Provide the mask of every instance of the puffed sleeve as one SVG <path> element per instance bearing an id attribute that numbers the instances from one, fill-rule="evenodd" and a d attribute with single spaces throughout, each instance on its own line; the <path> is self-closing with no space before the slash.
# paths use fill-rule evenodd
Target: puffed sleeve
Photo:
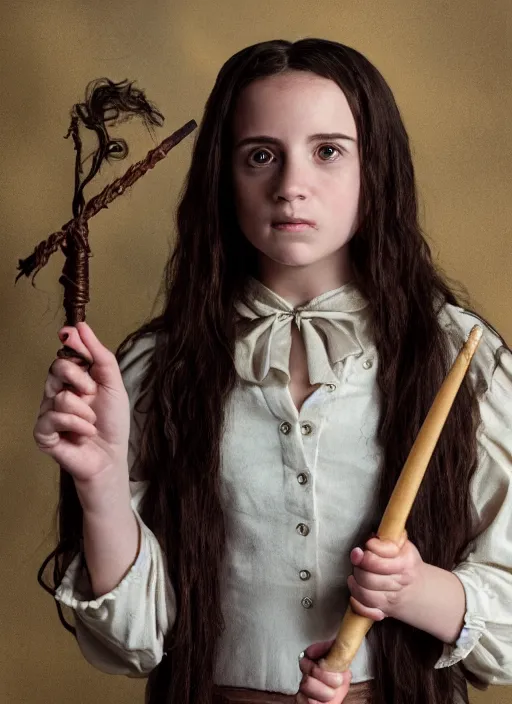
<path id="1" fill-rule="evenodd" d="M 81 566 L 83 557 L 79 554 L 70 565 L 56 591 L 56 599 L 74 610 L 76 632 L 79 647 L 86 660 L 98 669 L 108 673 L 138 677 L 147 675 L 162 660 L 164 636 L 174 624 L 176 607 L 175 591 L 168 577 L 165 557 L 155 536 L 142 520 L 138 510 L 148 482 L 133 479 L 130 483 L 132 507 L 140 529 L 140 550 L 135 562 L 117 586 L 107 594 L 95 598 L 86 572 Z M 147 337 L 137 341 L 125 356 L 120 365 L 124 383 L 129 397 L 131 413 L 128 460 L 132 479 L 135 454 L 141 427 L 141 416 L 134 408 L 145 363 L 148 361 L 155 340 Z"/>
<path id="2" fill-rule="evenodd" d="M 482 423 L 478 432 L 478 467 L 472 480 L 471 493 L 478 519 L 478 531 L 473 548 L 467 559 L 454 569 L 464 588 L 466 599 L 466 611 L 464 625 L 458 640 L 453 646 L 446 645 L 436 667 L 447 667 L 461 661 L 467 669 L 489 684 L 512 684 L 512 353 L 486 328 L 481 344 L 482 349 L 477 362 L 477 370 L 473 373 L 476 381 L 484 382 L 487 388 L 481 397 L 480 408 Z"/>

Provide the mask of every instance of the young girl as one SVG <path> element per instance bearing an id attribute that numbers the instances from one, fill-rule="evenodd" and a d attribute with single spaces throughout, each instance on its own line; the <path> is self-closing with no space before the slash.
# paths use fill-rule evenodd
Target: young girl
<path id="1" fill-rule="evenodd" d="M 114 357 L 85 322 L 59 331 L 60 339 L 92 362 L 89 372 L 68 358 L 53 361 L 33 436 L 41 450 L 55 459 L 73 479 L 82 512 L 68 510 L 78 534 L 60 533 L 63 562 L 56 566 L 56 599 L 74 610 L 78 644 L 88 661 L 105 672 L 148 677 L 147 702 L 156 704 L 372 702 L 376 704 L 441 704 L 467 701 L 466 682 L 512 684 L 511 466 L 512 448 L 512 354 L 498 334 L 464 308 L 436 270 L 418 224 L 414 174 L 407 135 L 390 89 L 380 74 L 359 52 L 331 41 L 306 39 L 295 42 L 269 41 L 241 50 L 224 64 L 208 100 L 178 212 L 176 248 L 166 268 L 166 298 L 163 313 L 126 338 Z M 484 336 L 447 421 L 407 525 L 408 534 L 397 544 L 372 538 L 415 437 L 454 358 L 475 321 L 484 325 Z M 351 594 L 352 609 L 375 620 L 350 669 L 340 677 L 318 666 L 335 637 Z"/>

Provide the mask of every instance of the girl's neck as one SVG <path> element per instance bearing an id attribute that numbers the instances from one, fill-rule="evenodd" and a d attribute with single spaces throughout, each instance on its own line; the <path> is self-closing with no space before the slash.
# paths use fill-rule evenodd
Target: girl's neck
<path id="1" fill-rule="evenodd" d="M 341 257 L 338 251 L 335 256 L 304 266 L 289 266 L 278 263 L 263 256 L 260 258 L 258 279 L 268 288 L 275 292 L 293 306 L 303 305 L 322 294 L 339 288 L 353 280 L 352 268 L 347 256 Z"/>

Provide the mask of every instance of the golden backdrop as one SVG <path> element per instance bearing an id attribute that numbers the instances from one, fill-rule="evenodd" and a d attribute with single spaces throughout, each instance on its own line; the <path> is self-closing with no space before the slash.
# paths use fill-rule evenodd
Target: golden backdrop
<path id="1" fill-rule="evenodd" d="M 131 159 L 110 166 L 85 194 L 88 198 L 164 137 L 194 117 L 199 124 L 206 99 L 223 62 L 242 47 L 271 38 L 297 39 L 308 36 L 337 40 L 357 48 L 376 64 L 392 87 L 411 138 L 420 193 L 422 220 L 442 268 L 469 288 L 474 305 L 512 343 L 509 284 L 512 261 L 510 242 L 512 123 L 512 5 L 510 0 L 401 0 L 329 1 L 280 0 L 240 3 L 235 0 L 88 0 L 3 1 L 0 10 L 0 149 L 0 220 L 2 224 L 1 289 L 1 334 L 2 384 L 0 554 L 2 597 L 0 604 L 0 701 L 10 704 L 125 704 L 143 701 L 144 681 L 105 675 L 86 664 L 72 637 L 59 625 L 53 600 L 37 586 L 36 571 L 53 544 L 53 520 L 57 495 L 57 467 L 36 450 L 31 435 L 49 365 L 59 345 L 56 333 L 62 323 L 61 252 L 56 253 L 35 281 L 35 290 L 25 278 L 13 287 L 18 259 L 30 255 L 35 245 L 70 219 L 73 188 L 74 153 L 71 140 L 64 140 L 73 103 L 83 100 L 85 84 L 98 77 L 135 80 L 167 118 L 153 140 L 139 123 L 124 124 L 118 132 L 130 139 Z M 174 208 L 189 162 L 193 137 L 189 137 L 129 192 L 90 222 L 90 270 L 91 298 L 87 319 L 103 342 L 112 349 L 151 313 L 173 236 L 172 225 Z M 512 703 L 512 688 L 495 688 L 484 694 L 472 693 L 473 702 Z"/>

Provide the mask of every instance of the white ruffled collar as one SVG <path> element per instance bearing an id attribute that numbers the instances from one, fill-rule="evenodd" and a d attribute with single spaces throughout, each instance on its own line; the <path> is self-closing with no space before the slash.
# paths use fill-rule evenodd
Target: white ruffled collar
<path id="1" fill-rule="evenodd" d="M 237 340 L 234 364 L 241 379 L 261 385 L 265 383 L 271 369 L 280 371 L 290 381 L 289 362 L 291 343 L 291 323 L 295 320 L 304 340 L 310 384 L 335 383 L 339 380 L 335 372 L 335 365 L 349 356 L 362 354 L 364 350 L 359 333 L 362 320 L 367 320 L 363 312 L 368 307 L 368 301 L 352 282 L 339 288 L 322 294 L 302 306 L 294 307 L 259 281 L 251 277 L 248 283 L 246 301 L 238 301 L 235 307 L 240 316 L 237 325 Z"/>

